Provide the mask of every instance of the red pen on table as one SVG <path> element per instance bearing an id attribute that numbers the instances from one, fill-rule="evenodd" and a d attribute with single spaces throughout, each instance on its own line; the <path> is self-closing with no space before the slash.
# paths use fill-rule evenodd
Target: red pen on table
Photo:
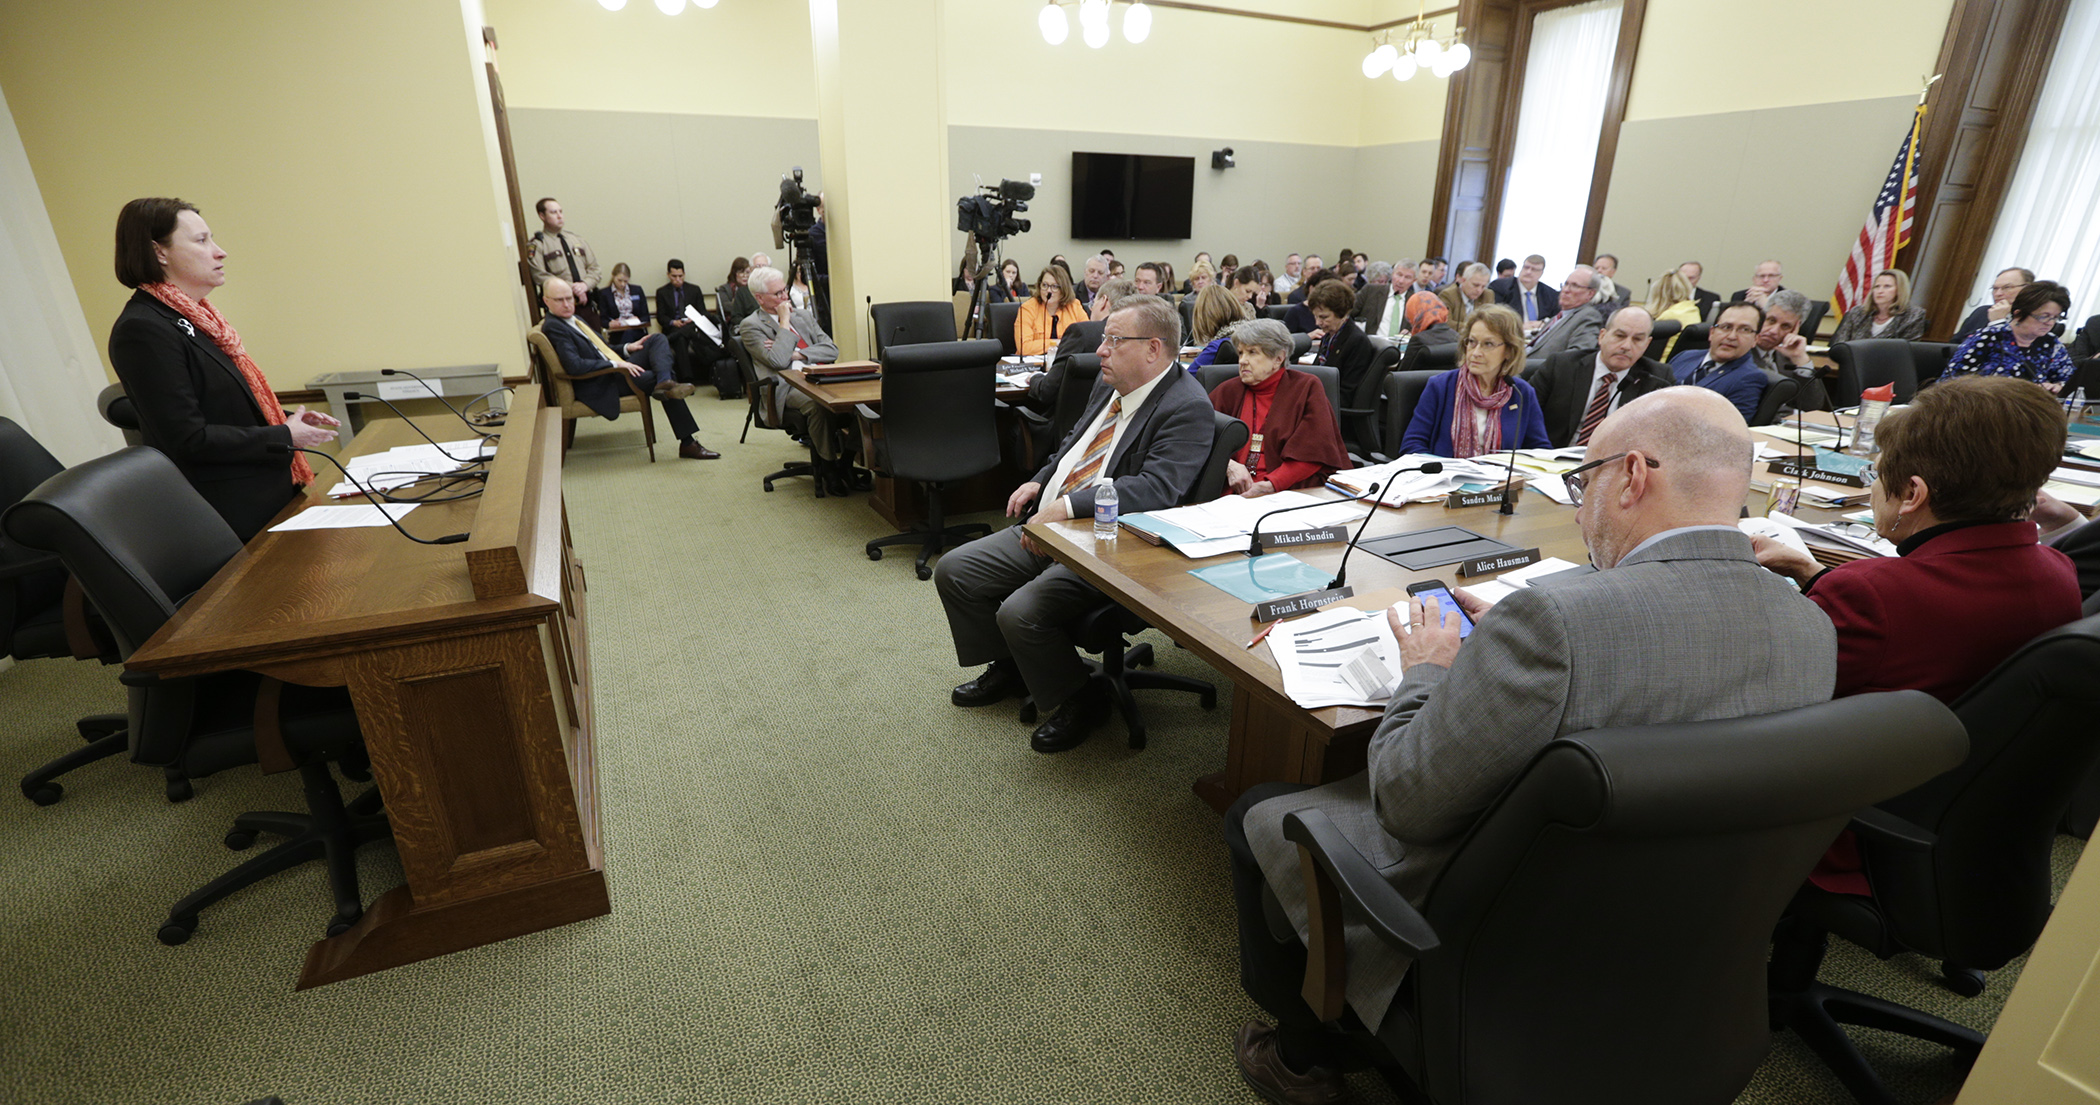
<path id="1" fill-rule="evenodd" d="M 1278 622 L 1272 622 L 1262 628 L 1246 646 L 1247 649 L 1251 649 L 1260 644 L 1280 621 L 1280 618 Z"/>

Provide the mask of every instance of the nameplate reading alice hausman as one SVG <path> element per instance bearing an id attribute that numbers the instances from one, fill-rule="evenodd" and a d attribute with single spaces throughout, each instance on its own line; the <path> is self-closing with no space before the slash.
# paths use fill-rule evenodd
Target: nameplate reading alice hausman
<path id="1" fill-rule="evenodd" d="M 1534 548 L 1523 551 L 1486 556 L 1463 562 L 1458 571 L 1459 576 L 1470 578 L 1523 567 L 1536 563 L 1541 559 L 1539 548 Z"/>

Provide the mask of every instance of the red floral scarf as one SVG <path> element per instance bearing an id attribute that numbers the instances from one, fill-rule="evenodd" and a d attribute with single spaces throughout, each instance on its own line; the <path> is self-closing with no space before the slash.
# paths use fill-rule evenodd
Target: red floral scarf
<path id="1" fill-rule="evenodd" d="M 1494 392 L 1482 393 L 1477 376 L 1461 367 L 1452 420 L 1453 457 L 1463 459 L 1493 453 L 1501 449 L 1501 412 L 1513 396 L 1514 390 L 1508 378 L 1501 378 Z M 1489 411 L 1489 416 L 1483 430 L 1476 433 L 1475 409 Z"/>

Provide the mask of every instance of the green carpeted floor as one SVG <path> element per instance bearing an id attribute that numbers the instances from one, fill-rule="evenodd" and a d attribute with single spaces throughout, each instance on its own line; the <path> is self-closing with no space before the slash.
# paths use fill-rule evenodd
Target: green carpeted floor
<path id="1" fill-rule="evenodd" d="M 570 523 L 589 578 L 611 916 L 299 994 L 291 983 L 331 911 L 317 867 L 282 876 L 207 911 L 192 942 L 171 950 L 153 938 L 166 905 L 235 861 L 218 843 L 235 812 L 300 806 L 297 778 L 236 771 L 200 782 L 189 804 L 162 801 L 156 772 L 114 760 L 75 773 L 56 807 L 0 797 L 0 1100 L 231 1105 L 274 1092 L 293 1105 L 654 1102 L 1252 1102 L 1230 1059 L 1231 1034 L 1255 1010 L 1239 991 L 1228 880 L 1217 816 L 1191 794 L 1189 781 L 1223 762 L 1227 711 L 1202 712 L 1189 695 L 1146 694 L 1151 747 L 1133 754 L 1116 725 L 1064 756 L 1035 755 L 1011 706 L 962 712 L 945 699 L 960 679 L 932 585 L 915 580 L 907 552 L 870 564 L 860 542 L 888 531 L 862 498 L 814 500 L 804 479 L 762 494 L 758 477 L 798 454 L 778 433 L 735 444 L 743 408 L 700 393 L 691 403 L 720 462 L 644 461 L 638 422 L 584 422 L 565 474 Z M 0 672 L 0 775 L 11 780 L 70 745 L 72 717 L 120 707 L 114 670 L 43 660 Z M 1841 945 L 1823 976 L 1987 1027 L 2017 971 L 1999 971 L 1985 997 L 1963 1002 L 1930 983 L 1931 964 L 1906 958 L 1883 964 Z M 1744 1103 L 1844 1102 L 1842 1091 L 1791 1037 L 1780 1036 Z M 1868 1032 L 1875 1058 L 1917 1102 L 1945 1098 L 1959 1075 L 1935 1049 Z M 377 845 L 362 857 L 367 901 L 400 879 L 391 851 Z M 1161 669 L 1203 675 L 1207 668 L 1160 639 Z M 2068 840 L 2058 849 L 2060 879 L 2078 854 Z M 1367 1077 L 1365 1100 L 1393 1100 Z"/>

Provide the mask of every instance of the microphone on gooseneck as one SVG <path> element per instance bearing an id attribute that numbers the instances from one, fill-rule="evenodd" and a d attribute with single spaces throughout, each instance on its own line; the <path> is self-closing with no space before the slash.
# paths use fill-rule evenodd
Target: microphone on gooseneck
<path id="1" fill-rule="evenodd" d="M 455 407 L 443 397 L 441 388 L 433 385 L 419 376 L 406 370 L 390 369 L 382 369 L 380 374 L 390 376 L 396 375 L 405 376 L 422 384 L 429 396 L 437 399 L 442 403 L 473 431 L 485 437 L 501 436 L 488 434 L 475 425 L 460 408 Z M 494 394 L 493 390 L 475 398 L 476 400 Z"/>
<path id="2" fill-rule="evenodd" d="M 486 457 L 479 456 L 463 458 L 450 453 L 419 427 L 393 403 L 380 395 L 353 391 L 345 391 L 345 398 L 352 401 L 367 398 L 376 400 L 386 405 L 398 415 L 402 421 L 446 457 L 461 463 L 485 463 Z"/>
<path id="3" fill-rule="evenodd" d="M 1253 556 L 1260 555 L 1259 537 L 1261 524 L 1271 517 L 1288 512 L 1361 500 L 1375 496 L 1380 486 L 1375 483 L 1363 492 L 1338 499 L 1314 502 L 1272 510 L 1260 516 L 1250 531 L 1250 545 L 1246 555 Z M 1434 474 L 1442 471 L 1443 465 L 1441 461 L 1432 461 L 1412 468 L 1397 469 L 1392 475 L 1408 472 L 1421 472 Z"/>
<path id="4" fill-rule="evenodd" d="M 377 507 L 392 527 L 403 536 L 414 542 L 427 545 L 439 545 L 465 542 L 471 535 L 465 532 L 452 534 L 436 539 L 428 539 L 417 537 L 405 530 L 374 493 L 362 484 L 332 455 L 322 451 L 289 445 L 273 444 L 266 448 L 271 452 L 288 453 L 295 452 L 323 458 L 343 472 L 345 478 L 363 494 L 371 504 Z"/>
<path id="5" fill-rule="evenodd" d="M 1507 474 L 1499 513 L 1511 516 L 1514 512 L 1515 485 L 1514 480 L 1514 470 L 1518 446 L 1521 442 L 1523 421 L 1520 408 L 1522 400 L 1513 392 L 1510 399 L 1509 410 L 1517 415 L 1518 432 L 1512 440 Z"/>
<path id="6" fill-rule="evenodd" d="M 1346 566 L 1349 556 L 1357 545 L 1368 526 L 1370 519 L 1376 515 L 1375 498 L 1385 484 L 1374 483 L 1366 491 L 1364 496 L 1374 498 L 1374 507 L 1365 517 L 1356 533 L 1345 548 L 1343 556 L 1338 564 L 1337 574 L 1324 589 L 1331 590 L 1342 588 L 1346 578 Z"/>

